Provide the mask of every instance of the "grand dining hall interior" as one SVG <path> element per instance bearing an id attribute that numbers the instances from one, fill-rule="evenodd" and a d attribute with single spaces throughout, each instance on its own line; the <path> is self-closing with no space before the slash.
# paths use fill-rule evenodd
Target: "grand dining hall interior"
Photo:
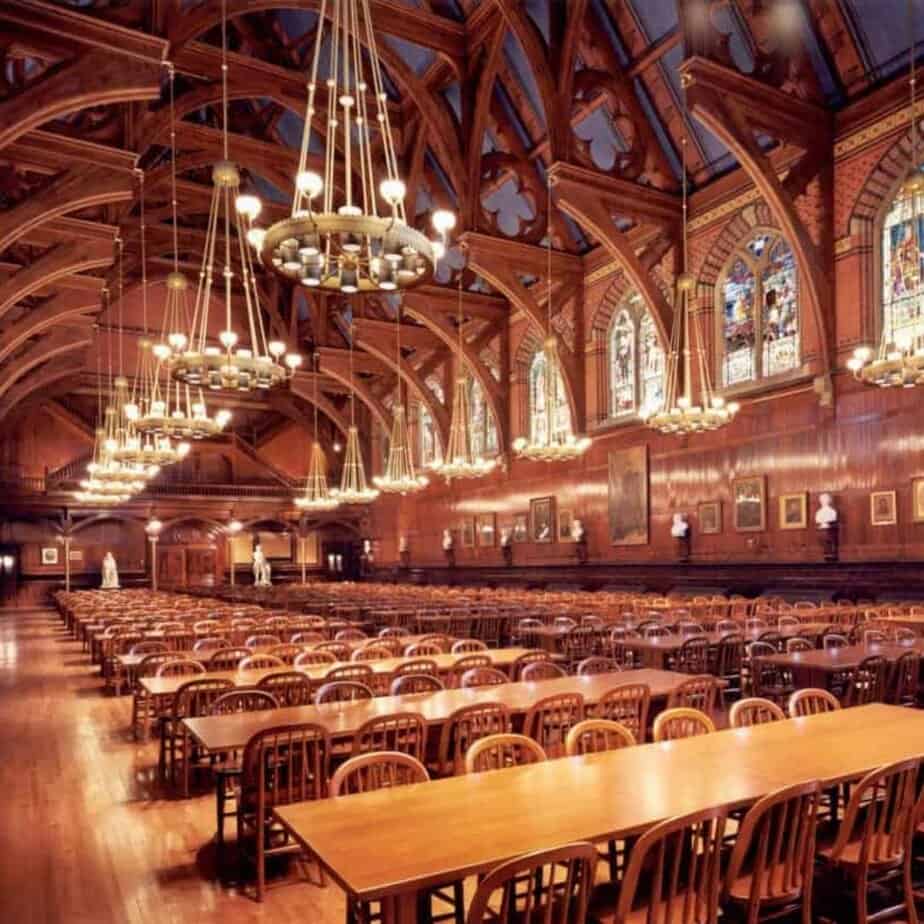
<path id="1" fill-rule="evenodd" d="M 0 793 L 0 920 L 59 924 L 310 921 L 319 924 L 816 924 L 917 923 L 924 896 L 924 425 L 915 404 L 924 392 L 924 0 L 0 0 Z"/>

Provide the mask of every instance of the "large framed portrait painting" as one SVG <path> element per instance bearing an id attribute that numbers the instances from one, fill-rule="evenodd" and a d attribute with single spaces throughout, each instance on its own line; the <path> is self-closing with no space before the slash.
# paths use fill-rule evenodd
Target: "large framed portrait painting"
<path id="1" fill-rule="evenodd" d="M 649 543 L 649 527 L 648 523 L 649 505 L 648 462 L 647 445 L 630 449 L 611 452 L 608 457 L 608 498 L 610 538 L 612 545 L 643 545 Z"/>
<path id="2" fill-rule="evenodd" d="M 763 475 L 733 479 L 733 486 L 734 527 L 737 532 L 760 532 L 766 530 L 766 484 Z"/>

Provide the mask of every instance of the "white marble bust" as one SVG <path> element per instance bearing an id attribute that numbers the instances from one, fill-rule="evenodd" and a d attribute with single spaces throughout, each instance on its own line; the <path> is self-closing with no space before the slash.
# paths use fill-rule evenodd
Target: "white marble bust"
<path id="1" fill-rule="evenodd" d="M 677 512 L 679 513 L 674 513 L 671 528 L 671 535 L 675 538 L 683 539 L 687 536 L 689 529 L 689 524 L 686 519 L 686 514 Z"/>
<path id="2" fill-rule="evenodd" d="M 833 505 L 833 497 L 828 493 L 824 493 L 820 495 L 819 501 L 820 505 L 815 516 L 815 521 L 818 528 L 823 529 L 829 529 L 838 521 L 838 514 Z"/>

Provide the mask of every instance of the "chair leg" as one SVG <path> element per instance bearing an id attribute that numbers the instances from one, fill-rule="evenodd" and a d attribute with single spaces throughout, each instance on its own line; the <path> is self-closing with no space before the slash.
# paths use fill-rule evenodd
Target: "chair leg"
<path id="1" fill-rule="evenodd" d="M 259 811 L 256 825 L 256 855 L 257 877 L 257 902 L 263 902 L 265 890 L 265 843 L 264 839 L 265 833 L 264 829 L 265 821 L 262 811 Z"/>
<path id="2" fill-rule="evenodd" d="M 908 924 L 918 924 L 918 917 L 913 884 L 911 851 L 909 850 L 903 866 L 903 877 L 904 901 L 907 912 Z"/>
<path id="3" fill-rule="evenodd" d="M 220 775 L 216 782 L 216 834 L 217 856 L 219 873 L 223 870 L 224 864 L 224 827 L 226 795 L 224 787 L 224 780 Z"/>

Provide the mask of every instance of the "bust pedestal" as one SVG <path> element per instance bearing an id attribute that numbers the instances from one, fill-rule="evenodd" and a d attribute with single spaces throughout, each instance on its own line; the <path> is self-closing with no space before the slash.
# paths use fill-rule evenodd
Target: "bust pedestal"
<path id="1" fill-rule="evenodd" d="M 838 525 L 836 521 L 825 528 L 820 527 L 818 531 L 821 539 L 824 561 L 827 562 L 837 562 L 839 557 L 838 542 Z"/>

